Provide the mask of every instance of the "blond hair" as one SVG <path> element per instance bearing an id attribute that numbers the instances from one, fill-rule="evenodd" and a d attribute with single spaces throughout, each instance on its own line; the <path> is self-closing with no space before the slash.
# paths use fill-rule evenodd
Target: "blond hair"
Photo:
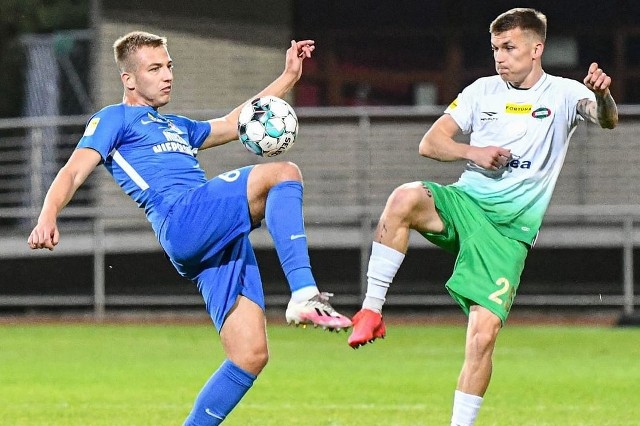
<path id="1" fill-rule="evenodd" d="M 167 43 L 167 38 L 146 32 L 140 31 L 133 31 L 119 38 L 115 41 L 113 46 L 114 52 L 114 57 L 117 65 L 121 73 L 134 71 L 136 64 L 133 62 L 132 57 L 135 52 L 142 47 L 146 46 L 153 47 L 158 47 L 162 46 L 166 47 Z"/>

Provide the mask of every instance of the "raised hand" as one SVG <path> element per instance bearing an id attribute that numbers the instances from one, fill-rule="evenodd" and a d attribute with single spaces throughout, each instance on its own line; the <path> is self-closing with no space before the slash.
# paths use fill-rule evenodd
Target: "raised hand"
<path id="1" fill-rule="evenodd" d="M 289 72 L 295 74 L 299 80 L 302 73 L 302 63 L 304 59 L 311 58 L 312 53 L 315 49 L 315 45 L 313 40 L 306 40 L 298 41 L 292 40 L 291 45 L 286 54 L 286 62 L 285 69 Z"/>
<path id="2" fill-rule="evenodd" d="M 587 75 L 583 81 L 586 86 L 591 90 L 597 94 L 605 94 L 608 92 L 611 82 L 611 78 L 599 67 L 597 63 L 593 62 L 590 66 Z"/>

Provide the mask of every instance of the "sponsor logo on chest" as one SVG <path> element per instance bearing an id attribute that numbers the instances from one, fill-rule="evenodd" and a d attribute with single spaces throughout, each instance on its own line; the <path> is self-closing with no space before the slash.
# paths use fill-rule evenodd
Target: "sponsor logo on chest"
<path id="1" fill-rule="evenodd" d="M 505 107 L 505 114 L 525 115 L 530 114 L 533 108 L 533 104 L 525 104 L 507 103 Z"/>
<path id="2" fill-rule="evenodd" d="M 162 132 L 168 142 L 157 144 L 153 146 L 153 150 L 155 153 L 168 152 L 179 152 L 186 153 L 190 155 L 195 155 L 196 149 L 191 147 L 179 134 L 174 133 L 170 131 L 164 130 Z"/>
<path id="3" fill-rule="evenodd" d="M 152 123 L 157 124 L 157 130 L 147 130 L 147 132 L 155 133 L 156 132 L 161 133 L 166 141 L 155 145 L 152 148 L 155 153 L 174 152 L 180 152 L 195 156 L 197 149 L 190 146 L 190 145 L 182 136 L 184 133 L 171 121 L 163 117 L 157 117 L 148 112 L 147 116 L 148 120 L 141 119 L 141 124 L 145 126 Z"/>
<path id="4" fill-rule="evenodd" d="M 535 109 L 533 105 L 529 104 L 507 103 L 505 106 L 503 113 L 509 116 L 522 116 L 529 115 L 535 119 L 542 120 L 552 116 L 552 111 L 548 107 L 542 106 Z M 491 122 L 498 121 L 501 114 L 494 110 L 482 110 L 480 113 L 480 122 Z"/>

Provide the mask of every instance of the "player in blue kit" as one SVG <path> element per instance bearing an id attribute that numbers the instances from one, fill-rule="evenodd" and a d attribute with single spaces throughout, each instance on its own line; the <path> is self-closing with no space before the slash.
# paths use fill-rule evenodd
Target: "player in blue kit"
<path id="1" fill-rule="evenodd" d="M 353 330 L 348 339 L 349 345 L 356 348 L 385 336 L 386 330 L 381 313 L 388 289 L 403 261 L 408 248 L 410 230 L 415 230 L 438 246 L 457 255 L 454 270 L 446 285 L 447 290 L 468 316 L 465 357 L 455 393 L 451 421 L 451 426 L 469 426 L 474 424 L 492 373 L 492 356 L 498 334 L 505 322 L 517 292 L 526 257 L 535 240 L 565 158 L 571 136 L 580 121 L 587 120 L 604 128 L 614 128 L 618 121 L 617 108 L 609 89 L 612 79 L 595 63 L 591 64 L 582 83 L 544 73 L 542 62 L 547 24 L 545 15 L 530 8 L 516 8 L 501 14 L 490 25 L 491 42 L 497 75 L 480 78 L 464 89 L 426 133 L 420 143 L 419 154 L 440 161 L 468 161 L 459 181 L 447 186 L 421 181 L 404 184 L 394 190 L 387 202 L 376 229 L 368 270 L 368 286 L 362 308 L 353 318 Z M 470 134 L 470 144 L 460 143 L 453 139 L 461 133 Z M 426 268 L 438 267 L 425 262 Z"/>
<path id="2" fill-rule="evenodd" d="M 256 260 L 248 235 L 265 219 L 292 293 L 286 312 L 286 320 L 291 323 L 312 324 L 331 330 L 341 330 L 351 326 L 351 321 L 333 309 L 328 301 L 329 294 L 319 292 L 310 265 L 302 211 L 303 188 L 301 172 L 295 164 L 288 162 L 267 163 L 229 171 L 208 181 L 196 158 L 197 151 L 224 144 L 237 139 L 237 121 L 242 104 L 223 117 L 205 121 L 196 121 L 177 115 L 161 114 L 157 109 L 169 103 L 173 79 L 173 63 L 168 52 L 165 38 L 144 32 L 132 32 L 118 39 L 114 45 L 114 52 L 124 89 L 123 103 L 105 107 L 91 117 L 76 149 L 49 187 L 37 224 L 27 240 L 32 249 L 52 249 L 59 243 L 57 216 L 98 164 L 104 164 L 116 182 L 144 211 L 160 243 L 178 272 L 197 284 L 220 337 L 227 358 L 201 390 L 184 425 L 215 425 L 220 424 L 246 393 L 267 363 L 268 353 L 262 284 Z M 284 96 L 301 77 L 303 60 L 310 57 L 315 47 L 313 40 L 293 41 L 287 51 L 284 72 L 256 96 Z"/>

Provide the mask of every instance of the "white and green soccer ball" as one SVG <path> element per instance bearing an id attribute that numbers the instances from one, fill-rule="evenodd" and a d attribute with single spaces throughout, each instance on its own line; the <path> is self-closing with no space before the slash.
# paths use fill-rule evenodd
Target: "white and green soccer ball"
<path id="1" fill-rule="evenodd" d="M 256 98 L 244 105 L 240 113 L 238 123 L 238 131 L 239 139 L 247 149 L 257 155 L 265 157 L 272 157 L 283 153 L 292 147 L 298 132 L 298 119 L 292 107 L 284 100 L 274 96 L 265 96 Z"/>

